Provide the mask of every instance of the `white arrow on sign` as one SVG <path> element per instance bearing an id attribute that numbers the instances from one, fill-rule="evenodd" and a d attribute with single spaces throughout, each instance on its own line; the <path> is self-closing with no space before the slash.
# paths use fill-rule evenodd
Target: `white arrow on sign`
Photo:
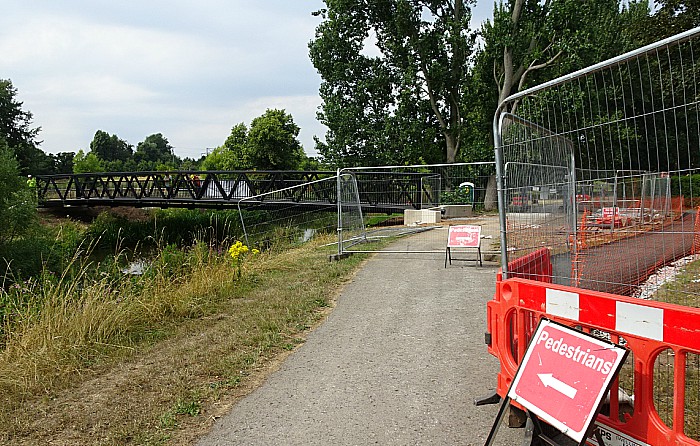
<path id="1" fill-rule="evenodd" d="M 574 388 L 556 378 L 550 373 L 547 374 L 538 374 L 539 379 L 541 380 L 545 387 L 551 387 L 556 390 L 573 400 L 578 390 Z"/>

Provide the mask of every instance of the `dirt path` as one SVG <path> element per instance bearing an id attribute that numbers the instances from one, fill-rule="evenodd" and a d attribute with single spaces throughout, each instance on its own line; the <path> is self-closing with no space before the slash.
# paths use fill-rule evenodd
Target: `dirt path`
<path id="1" fill-rule="evenodd" d="M 263 386 L 236 404 L 228 415 L 218 420 L 210 433 L 198 442 L 198 446 L 229 445 L 424 445 L 482 445 L 494 420 L 497 406 L 474 407 L 473 401 L 494 388 L 498 363 L 487 352 L 484 343 L 486 303 L 493 295 L 497 266 L 493 262 L 477 268 L 474 262 L 457 262 L 445 270 L 443 254 L 377 254 L 345 288 L 328 320 L 308 337 L 307 342 L 288 358 Z M 498 444 L 519 444 L 523 431 L 503 428 L 499 433 Z M 397 243 L 421 243 L 414 235 Z"/>

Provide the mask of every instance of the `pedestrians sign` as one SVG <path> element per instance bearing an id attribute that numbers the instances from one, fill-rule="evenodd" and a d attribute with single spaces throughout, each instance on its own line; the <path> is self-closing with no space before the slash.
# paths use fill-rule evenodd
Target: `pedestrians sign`
<path id="1" fill-rule="evenodd" d="M 480 243 L 481 237 L 481 226 L 475 225 L 451 225 L 448 229 L 448 236 L 445 259 L 445 269 L 448 263 L 452 264 L 452 248 L 477 248 L 477 260 L 481 266 L 482 263 Z"/>
<path id="2" fill-rule="evenodd" d="M 581 444 L 597 414 L 600 403 L 626 356 L 628 350 L 590 335 L 550 321 L 544 318 L 540 323 L 531 341 L 508 393 L 508 397 L 577 442 Z"/>
<path id="3" fill-rule="evenodd" d="M 452 248 L 478 248 L 480 245 L 480 240 L 481 226 L 473 225 L 454 225 L 449 226 L 448 235 L 448 242 L 447 247 Z"/>

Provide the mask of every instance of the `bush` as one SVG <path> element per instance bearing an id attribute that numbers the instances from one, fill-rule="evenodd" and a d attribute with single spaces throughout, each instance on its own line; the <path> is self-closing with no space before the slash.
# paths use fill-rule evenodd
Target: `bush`
<path id="1" fill-rule="evenodd" d="M 0 247 L 0 273 L 6 285 L 11 283 L 20 282 L 40 275 L 46 270 L 56 273 L 65 271 L 83 242 L 83 232 L 76 223 L 69 221 L 53 227 L 39 226 L 33 229 L 25 237 L 13 239 Z"/>
<path id="2" fill-rule="evenodd" d="M 30 189 L 27 184 L 27 179 L 19 177 L 19 168 L 13 152 L 0 136 L 0 246 L 15 239 L 30 230 L 34 225 L 37 219 L 36 202 L 36 187 Z"/>
<path id="3" fill-rule="evenodd" d="M 682 195 L 687 198 L 694 197 L 700 197 L 700 174 L 695 174 L 693 175 L 685 175 L 681 176 L 675 175 L 671 176 L 671 192 L 673 196 L 678 196 Z"/>
<path id="4" fill-rule="evenodd" d="M 140 221 L 132 220 L 106 212 L 101 213 L 90 226 L 86 235 L 90 242 L 96 242 L 99 247 L 113 252 L 120 249 L 153 248 L 159 245 L 165 245 L 174 244 L 182 247 L 191 245 L 197 241 L 201 241 L 212 244 L 219 244 L 228 239 L 234 239 L 241 238 L 242 232 L 238 210 L 214 211 L 191 210 L 185 209 L 167 209 L 155 211 L 149 219 Z M 265 219 L 261 213 L 247 213 L 246 218 L 256 220 Z"/>
<path id="5" fill-rule="evenodd" d="M 440 203 L 448 205 L 451 204 L 472 204 L 472 197 L 470 193 L 470 189 L 466 187 L 459 187 L 452 191 L 446 191 L 441 194 L 441 199 Z"/>

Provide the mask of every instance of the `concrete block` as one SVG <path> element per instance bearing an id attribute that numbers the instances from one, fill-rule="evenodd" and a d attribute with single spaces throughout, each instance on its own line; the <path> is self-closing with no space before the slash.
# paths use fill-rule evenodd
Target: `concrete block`
<path id="1" fill-rule="evenodd" d="M 443 217 L 447 219 L 450 218 L 455 218 L 472 217 L 473 213 L 473 205 L 441 205 L 440 209 L 444 210 Z"/>
<path id="2" fill-rule="evenodd" d="M 425 209 L 421 210 L 406 209 L 404 212 L 404 225 L 410 226 L 417 224 L 426 224 L 439 223 L 441 220 L 441 212 L 438 210 L 431 210 Z"/>

